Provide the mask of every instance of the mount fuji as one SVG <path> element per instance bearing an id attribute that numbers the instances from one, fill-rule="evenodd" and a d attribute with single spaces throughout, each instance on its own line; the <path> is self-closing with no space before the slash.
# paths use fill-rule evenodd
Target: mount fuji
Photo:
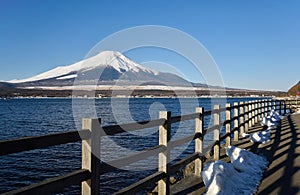
<path id="1" fill-rule="evenodd" d="M 97 85 L 120 85 L 124 86 L 133 85 L 153 85 L 183 86 L 195 86 L 196 84 L 190 82 L 172 73 L 165 73 L 150 69 L 139 64 L 126 57 L 122 53 L 115 51 L 104 51 L 96 55 L 73 64 L 66 66 L 61 66 L 29 78 L 18 80 L 7 81 L 13 84 L 20 88 L 38 87 L 39 88 L 72 86 L 75 82 L 81 85 L 90 85 L 96 82 Z M 207 85 L 197 84 L 197 87 L 205 87 Z"/>
<path id="2" fill-rule="evenodd" d="M 13 80 L 6 82 L 0 82 L 0 97 L 14 97 L 23 96 L 27 97 L 38 96 L 56 97 L 58 96 L 67 97 L 71 96 L 73 91 L 83 92 L 96 90 L 104 96 L 112 96 L 112 91 L 123 95 L 133 91 L 131 95 L 136 96 L 142 96 L 146 95 L 157 96 L 173 96 L 177 95 L 186 96 L 196 96 L 219 95 L 243 96 L 252 95 L 281 95 L 285 92 L 264 91 L 258 90 L 247 90 L 243 89 L 225 88 L 226 92 L 220 86 L 214 86 L 198 83 L 192 83 L 175 74 L 160 72 L 143 66 L 126 57 L 122 53 L 115 51 L 104 51 L 91 57 L 70 65 L 65 66 L 61 66 L 29 78 L 17 80 Z"/>

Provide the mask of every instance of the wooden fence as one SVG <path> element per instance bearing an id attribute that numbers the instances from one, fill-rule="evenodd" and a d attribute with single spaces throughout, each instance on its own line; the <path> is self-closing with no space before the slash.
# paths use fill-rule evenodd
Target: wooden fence
<path id="1" fill-rule="evenodd" d="M 170 175 L 192 162 L 195 162 L 195 174 L 199 176 L 203 166 L 204 157 L 207 151 L 212 151 L 215 160 L 220 159 L 220 146 L 222 141 L 227 146 L 231 145 L 233 141 L 238 141 L 240 133 L 247 132 L 249 128 L 259 121 L 259 118 L 267 115 L 271 109 L 276 109 L 281 114 L 285 114 L 295 102 L 288 100 L 258 100 L 260 101 L 241 102 L 237 102 L 232 105 L 228 104 L 222 109 L 219 105 L 215 105 L 213 110 L 209 110 L 205 111 L 202 107 L 196 108 L 196 112 L 191 114 L 179 116 L 171 116 L 171 112 L 163 111 L 160 112 L 160 118 L 155 120 L 120 125 L 106 126 L 101 126 L 101 119 L 83 119 L 82 130 L 32 137 L 27 137 L 19 139 L 0 141 L 0 155 L 5 155 L 25 151 L 74 142 L 82 141 L 82 168 L 58 177 L 48 179 L 42 182 L 5 193 L 3 194 L 46 194 L 59 192 L 70 185 L 81 184 L 82 188 L 82 194 L 99 194 L 100 190 L 100 175 L 118 169 L 115 167 L 122 167 L 158 154 L 158 171 L 155 173 L 115 193 L 116 194 L 133 194 L 142 190 L 146 187 L 155 183 L 158 185 L 158 194 L 170 194 Z M 100 141 L 102 136 L 109 136 L 125 132 L 124 129 L 132 131 L 141 129 L 144 128 L 159 127 L 159 145 L 146 149 L 135 154 L 105 163 L 100 161 Z M 171 126 L 175 123 L 189 120 L 195 120 L 195 134 L 176 140 L 170 140 Z M 195 140 L 195 153 L 173 164 L 169 164 L 170 158 L 170 151 L 174 148 Z M 203 143 L 204 136 L 211 132 L 214 134 L 214 141 L 204 148 Z M 214 125 L 204 129 L 204 117 L 213 116 Z M 226 118 L 222 122 L 220 114 L 225 111 Z M 225 125 L 225 134 L 221 135 L 220 130 Z"/>

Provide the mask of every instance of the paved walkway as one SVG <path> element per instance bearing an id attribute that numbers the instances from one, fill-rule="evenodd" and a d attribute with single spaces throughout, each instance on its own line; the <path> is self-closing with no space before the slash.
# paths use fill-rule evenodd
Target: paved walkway
<path id="1" fill-rule="evenodd" d="M 272 141 L 266 145 L 259 147 L 258 152 L 264 153 L 268 158 L 270 163 L 269 167 L 265 172 L 257 194 L 283 194 L 287 195 L 300 194 L 300 128 L 300 114 L 299 114 L 289 116 L 282 120 L 280 130 L 282 131 L 276 131 L 272 136 Z"/>
<path id="2" fill-rule="evenodd" d="M 281 127 L 278 127 L 276 131 L 273 131 L 271 138 L 273 139 L 267 144 L 254 144 L 249 141 L 249 139 L 243 139 L 238 142 L 233 144 L 241 148 L 247 149 L 255 153 L 260 153 L 266 155 L 270 163 L 269 167 L 265 172 L 261 183 L 258 190 L 257 194 L 283 194 L 287 195 L 300 194 L 300 122 L 300 114 L 292 115 L 284 118 L 281 123 Z M 205 192 L 205 187 L 200 177 L 193 175 L 191 175 L 180 181 L 171 187 L 172 194 L 201 194 Z M 221 161 L 230 162 L 230 159 L 225 155 L 224 148 L 222 153 L 221 149 Z M 251 132 L 262 130 L 261 125 L 256 125 L 248 131 Z"/>

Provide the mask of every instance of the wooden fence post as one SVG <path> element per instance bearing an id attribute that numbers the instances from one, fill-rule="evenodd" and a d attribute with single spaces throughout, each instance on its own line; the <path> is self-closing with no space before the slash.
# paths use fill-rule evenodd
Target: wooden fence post
<path id="1" fill-rule="evenodd" d="M 280 100 L 279 101 L 279 114 L 282 115 L 282 102 L 284 101 Z"/>
<path id="2" fill-rule="evenodd" d="M 249 101 L 248 110 L 249 113 L 248 118 L 249 116 L 248 121 L 248 128 L 252 127 L 252 101 Z"/>
<path id="3" fill-rule="evenodd" d="M 285 99 L 284 101 L 284 114 L 288 113 L 287 112 L 287 103 Z"/>
<path id="4" fill-rule="evenodd" d="M 239 139 L 238 123 L 238 114 L 239 116 L 238 110 L 239 110 L 238 106 L 238 102 L 234 102 L 234 118 L 235 116 L 234 123 L 234 130 L 235 128 L 234 133 L 234 141 L 238 141 Z"/>
<path id="5" fill-rule="evenodd" d="M 261 118 L 264 118 L 265 116 L 265 100 L 262 100 L 261 103 Z"/>
<path id="6" fill-rule="evenodd" d="M 245 128 L 245 132 L 248 132 L 249 128 L 249 111 L 248 107 L 249 109 L 248 103 L 250 102 L 245 102 L 245 113 L 244 117 L 245 115 L 244 119 L 245 125 L 244 123 Z"/>
<path id="7" fill-rule="evenodd" d="M 267 117 L 269 112 L 270 106 L 270 100 L 268 100 L 266 106 L 266 115 Z"/>
<path id="8" fill-rule="evenodd" d="M 240 129 L 240 134 L 241 136 L 244 132 L 245 134 L 245 125 L 244 121 L 245 123 L 244 118 L 244 102 L 240 102 L 240 115 L 242 116 L 239 117 L 240 121 L 240 126 L 241 124 Z"/>
<path id="9" fill-rule="evenodd" d="M 262 100 L 261 107 L 262 111 L 261 112 L 261 118 L 265 117 L 264 112 L 265 114 L 265 100 Z"/>
<path id="10" fill-rule="evenodd" d="M 270 102 L 270 110 L 268 111 L 272 111 L 273 107 L 273 102 L 274 104 L 273 100 L 274 102 L 273 98 Z"/>
<path id="11" fill-rule="evenodd" d="M 226 124 L 226 133 L 229 135 L 226 138 L 226 146 L 230 146 L 231 144 L 231 123 L 232 122 Z M 226 106 L 226 121 L 232 120 L 231 119 L 231 107 L 230 103 L 227 103 Z"/>
<path id="12" fill-rule="evenodd" d="M 270 109 L 270 101 L 272 100 L 268 100 L 266 108 L 266 116 L 268 116 Z"/>
<path id="13" fill-rule="evenodd" d="M 259 100 L 258 103 L 258 117 L 257 115 L 258 119 L 258 123 L 260 121 L 261 115 L 261 100 Z"/>
<path id="14" fill-rule="evenodd" d="M 268 114 L 269 104 L 269 100 L 266 100 L 265 105 L 265 118 Z"/>
<path id="15" fill-rule="evenodd" d="M 91 173 L 91 179 L 90 179 L 86 181 L 82 182 L 82 195 L 96 195 L 100 194 L 100 151 L 101 129 L 101 119 L 96 119 L 84 118 L 82 122 L 82 129 L 87 129 L 91 131 L 91 138 L 87 140 L 82 140 L 82 169 L 86 169 L 90 171 Z"/>
<path id="16" fill-rule="evenodd" d="M 168 148 L 167 147 L 169 139 L 170 141 L 171 129 L 171 120 L 170 122 L 171 116 L 171 112 L 166 111 L 162 111 L 158 114 L 160 118 L 166 119 L 166 123 L 163 125 L 159 127 L 159 145 L 165 146 L 166 150 L 162 152 L 159 153 L 158 171 L 162 171 L 166 173 L 166 178 L 158 181 L 158 195 L 166 195 L 170 194 L 170 180 L 169 169 L 170 153 Z"/>
<path id="17" fill-rule="evenodd" d="M 251 121 L 252 119 L 251 126 L 253 126 L 255 125 L 255 103 L 256 102 L 252 101 L 252 107 L 251 105 L 252 113 L 252 118 Z"/>
<path id="18" fill-rule="evenodd" d="M 255 115 L 255 123 L 259 122 L 258 121 L 258 102 L 259 101 L 255 100 L 255 104 L 254 109 L 255 107 L 255 113 L 254 111 Z"/>
<path id="19" fill-rule="evenodd" d="M 260 112 L 260 118 L 263 118 L 264 116 L 264 100 L 261 100 L 260 109 L 261 109 Z"/>
<path id="20" fill-rule="evenodd" d="M 214 140 L 216 144 L 214 146 L 214 158 L 215 160 L 219 160 L 220 154 L 220 111 L 219 113 L 220 106 L 218 105 L 214 105 L 214 125 L 215 125 L 219 126 L 215 128 L 214 133 Z"/>
<path id="21" fill-rule="evenodd" d="M 199 107 L 197 108 L 196 109 L 196 113 L 198 113 L 200 114 L 199 118 L 196 118 L 195 121 L 195 133 L 196 135 L 199 134 L 202 136 L 195 139 L 195 153 L 203 154 L 203 127 L 204 123 L 203 118 L 204 120 L 203 112 L 204 114 L 204 109 L 203 107 Z M 203 167 L 202 156 L 201 158 L 197 158 L 195 161 L 195 175 L 200 176 L 200 172 L 202 171 Z"/>
<path id="22" fill-rule="evenodd" d="M 265 113 L 266 111 L 265 116 L 268 116 L 269 111 L 269 107 L 270 101 L 269 99 L 266 103 L 265 111 L 266 109 Z"/>

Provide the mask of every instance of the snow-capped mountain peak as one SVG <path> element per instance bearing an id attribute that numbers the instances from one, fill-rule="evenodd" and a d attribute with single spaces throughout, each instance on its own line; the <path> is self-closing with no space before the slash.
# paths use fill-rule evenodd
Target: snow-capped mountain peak
<path id="1" fill-rule="evenodd" d="M 125 71 L 128 71 L 139 72 L 140 70 L 146 72 L 156 74 L 158 74 L 158 72 L 148 68 L 142 66 L 126 57 L 122 54 L 120 52 L 114 51 L 104 51 L 97 55 L 97 57 L 98 57 L 105 60 L 105 63 L 103 62 L 105 65 L 108 65 L 119 71 L 121 73 Z"/>
<path id="2" fill-rule="evenodd" d="M 103 51 L 92 57 L 85 59 L 73 64 L 66 66 L 61 66 L 35 76 L 26 79 L 16 80 L 12 80 L 8 82 L 13 83 L 18 83 L 31 82 L 50 79 L 69 79 L 77 77 L 77 74 L 80 73 L 90 71 L 94 69 L 101 68 L 111 68 L 120 73 L 121 74 L 125 72 L 131 72 L 135 73 L 142 72 L 155 75 L 159 75 L 159 72 L 153 70 L 142 66 L 126 57 L 122 53 L 115 51 Z"/>

